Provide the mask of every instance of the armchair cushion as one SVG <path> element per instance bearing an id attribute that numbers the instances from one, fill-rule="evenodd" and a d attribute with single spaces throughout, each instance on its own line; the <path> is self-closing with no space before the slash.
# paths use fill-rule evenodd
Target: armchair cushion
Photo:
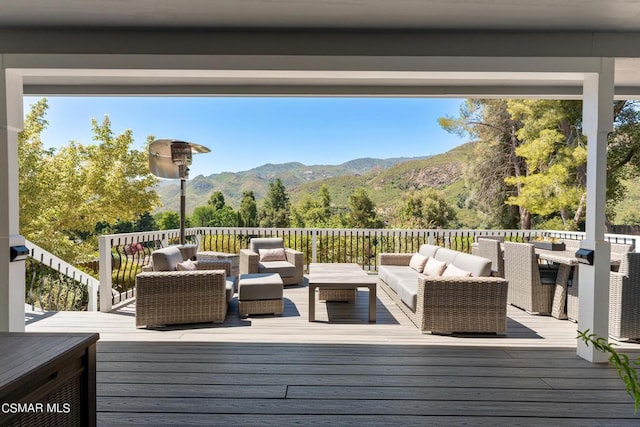
<path id="1" fill-rule="evenodd" d="M 294 265 L 286 261 L 270 261 L 268 262 L 259 262 L 259 273 L 275 273 L 279 274 L 281 278 L 290 277 L 295 276 L 296 270 Z"/>
<path id="2" fill-rule="evenodd" d="M 188 259 L 188 260 L 181 262 L 176 265 L 176 270 L 179 271 L 192 271 L 196 270 L 196 265 L 192 260 Z"/>
<path id="3" fill-rule="evenodd" d="M 284 247 L 280 248 L 260 249 L 259 248 L 260 262 L 283 261 L 287 260 L 285 251 Z"/>

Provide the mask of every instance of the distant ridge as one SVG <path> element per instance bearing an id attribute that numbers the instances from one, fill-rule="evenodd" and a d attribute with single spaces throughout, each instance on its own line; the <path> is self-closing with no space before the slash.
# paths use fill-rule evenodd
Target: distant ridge
<path id="1" fill-rule="evenodd" d="M 291 162 L 279 164 L 270 163 L 245 171 L 235 173 L 225 172 L 208 176 L 199 175 L 187 182 L 187 214 L 191 213 L 195 207 L 206 204 L 211 194 L 215 191 L 220 191 L 224 194 L 226 202 L 235 209 L 239 206 L 243 191 L 254 191 L 257 199 L 261 199 L 266 193 L 269 183 L 279 177 L 289 191 L 306 183 L 315 182 L 342 176 L 358 177 L 375 171 L 380 172 L 395 165 L 411 161 L 426 159 L 427 157 L 401 157 L 386 159 L 364 158 L 355 159 L 338 165 L 307 165 L 297 162 Z M 172 211 L 179 211 L 179 184 L 174 181 L 163 181 L 156 189 L 162 204 L 155 212 Z"/>

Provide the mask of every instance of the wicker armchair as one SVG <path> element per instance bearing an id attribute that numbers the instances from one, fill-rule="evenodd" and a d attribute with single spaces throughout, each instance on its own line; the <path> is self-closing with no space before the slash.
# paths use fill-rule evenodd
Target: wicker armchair
<path id="1" fill-rule="evenodd" d="M 136 327 L 207 322 L 221 323 L 225 320 L 228 303 L 233 297 L 236 285 L 231 277 L 231 263 L 227 261 L 194 261 L 196 270 L 188 271 L 176 271 L 173 262 L 182 260 L 182 256 L 176 247 L 168 247 L 152 253 L 153 264 L 136 276 Z M 158 271 L 161 267 L 168 269 Z"/>
<path id="2" fill-rule="evenodd" d="M 304 261 L 302 252 L 283 247 L 285 241 L 281 238 L 253 238 L 250 242 L 249 249 L 244 249 L 240 251 L 240 274 L 273 273 L 279 274 L 283 282 L 283 285 L 297 285 L 302 284 L 304 279 L 303 274 Z M 271 261 L 261 260 L 260 250 L 284 249 L 284 259 Z"/>
<path id="3" fill-rule="evenodd" d="M 536 258 L 534 245 L 525 243 L 504 242 L 504 261 L 505 277 L 509 283 L 508 298 L 508 303 L 532 314 L 542 314 L 547 315 L 551 314 L 555 285 L 555 276 L 542 275 Z M 552 270 L 544 269 L 544 273 L 555 274 Z"/>
<path id="4" fill-rule="evenodd" d="M 579 313 L 579 282 L 578 269 L 576 266 L 573 270 L 573 275 L 570 286 L 567 289 L 567 315 L 570 320 L 577 322 Z M 634 249 L 634 245 L 613 243 L 610 247 L 611 249 L 611 257 L 612 261 L 620 261 L 621 263 L 620 268 L 626 271 L 627 266 L 623 267 L 622 264 L 625 264 L 629 261 L 625 259 L 627 254 Z M 572 241 L 578 244 L 573 243 L 571 249 L 579 249 L 579 241 Z M 569 241 L 564 241 L 568 248 L 569 246 Z M 611 335 L 615 337 L 619 335 Z M 616 268 L 614 265 L 612 268 Z"/>
<path id="5" fill-rule="evenodd" d="M 483 237 L 478 239 L 478 251 L 477 255 L 491 260 L 492 264 L 492 275 L 495 277 L 504 277 L 504 257 L 500 240 L 494 239 L 487 239 Z"/>
<path id="6" fill-rule="evenodd" d="M 616 339 L 640 339 L 640 253 L 628 252 L 622 258 L 618 272 L 610 272 L 610 297 L 609 320 L 609 335 Z"/>

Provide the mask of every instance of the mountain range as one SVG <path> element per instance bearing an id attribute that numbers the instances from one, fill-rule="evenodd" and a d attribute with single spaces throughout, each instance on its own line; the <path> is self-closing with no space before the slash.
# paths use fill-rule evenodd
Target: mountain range
<path id="1" fill-rule="evenodd" d="M 396 165 L 429 159 L 425 157 L 408 158 L 402 157 L 386 159 L 360 158 L 337 165 L 307 165 L 297 162 L 292 162 L 280 164 L 267 164 L 245 171 L 233 173 L 225 172 L 208 176 L 200 175 L 186 182 L 187 205 L 186 210 L 189 215 L 195 207 L 205 205 L 214 191 L 222 191 L 227 204 L 237 210 L 244 191 L 253 191 L 258 202 L 263 198 L 267 191 L 270 183 L 279 177 L 289 192 L 293 203 L 297 200 L 302 192 L 308 191 L 316 186 L 304 187 L 306 185 L 333 180 L 337 178 L 358 182 L 383 173 Z M 161 201 L 161 207 L 157 209 L 155 213 L 166 211 L 179 211 L 179 183 L 175 181 L 163 181 L 156 189 Z"/>

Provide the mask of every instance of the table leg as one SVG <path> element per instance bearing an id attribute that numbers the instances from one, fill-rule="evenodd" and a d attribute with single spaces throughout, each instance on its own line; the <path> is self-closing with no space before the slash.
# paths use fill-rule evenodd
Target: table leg
<path id="1" fill-rule="evenodd" d="M 377 285 L 375 284 L 370 286 L 369 287 L 369 322 L 376 322 L 376 299 L 377 301 L 376 291 Z"/>
<path id="2" fill-rule="evenodd" d="M 315 286 L 309 284 L 309 307 L 308 312 L 309 322 L 311 322 L 315 321 Z"/>
<path id="3" fill-rule="evenodd" d="M 569 275 L 571 270 L 571 266 L 566 264 L 560 264 L 558 270 L 556 281 L 551 315 L 556 318 L 563 320 L 567 319 L 566 309 L 565 309 L 567 294 L 567 286 Z"/>

